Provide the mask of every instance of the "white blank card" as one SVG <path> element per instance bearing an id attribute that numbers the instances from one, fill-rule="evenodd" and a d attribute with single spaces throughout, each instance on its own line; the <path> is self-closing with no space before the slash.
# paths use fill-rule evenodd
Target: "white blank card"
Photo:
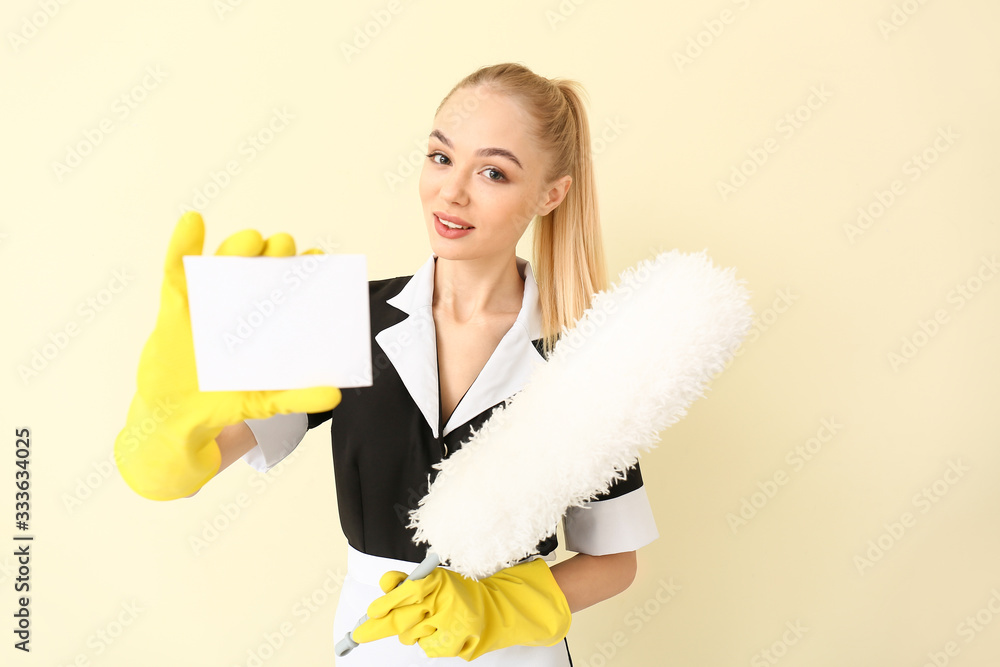
<path id="1" fill-rule="evenodd" d="M 372 385 L 369 297 L 365 256 L 358 254 L 318 254 L 287 257 L 183 256 L 200 391 L 265 390 L 297 389 L 318 386 L 355 387 Z"/>

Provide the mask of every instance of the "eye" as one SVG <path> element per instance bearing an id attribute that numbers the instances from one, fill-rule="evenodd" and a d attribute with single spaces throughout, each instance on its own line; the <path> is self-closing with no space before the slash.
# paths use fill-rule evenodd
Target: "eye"
<path id="1" fill-rule="evenodd" d="M 500 176 L 497 178 L 492 178 L 488 176 L 487 178 L 494 181 L 501 182 L 507 180 L 505 175 L 499 170 L 492 167 L 486 169 L 487 172 L 494 172 Z"/>
<path id="2" fill-rule="evenodd" d="M 435 157 L 440 156 L 446 160 L 449 158 L 442 153 L 435 151 L 426 155 L 433 163 L 438 164 L 444 164 L 436 160 L 435 161 Z"/>
<path id="3" fill-rule="evenodd" d="M 450 159 L 444 154 L 439 151 L 434 151 L 425 155 L 432 163 L 444 166 L 450 164 Z M 489 167 L 484 170 L 484 172 L 496 174 L 496 176 L 487 176 L 487 179 L 496 182 L 503 182 L 508 180 L 504 173 L 498 169 L 493 167 Z M 442 158 L 444 161 L 437 160 L 438 157 Z"/>

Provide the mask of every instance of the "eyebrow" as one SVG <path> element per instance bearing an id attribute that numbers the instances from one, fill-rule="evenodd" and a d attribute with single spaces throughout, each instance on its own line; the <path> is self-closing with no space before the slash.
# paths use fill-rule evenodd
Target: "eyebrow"
<path id="1" fill-rule="evenodd" d="M 523 170 L 523 166 L 513 153 L 505 149 L 497 147 L 491 147 L 487 148 L 482 148 L 477 151 L 475 155 L 483 157 L 500 156 L 508 158 Z M 450 148 L 455 148 L 450 140 L 439 130 L 436 129 L 431 132 L 429 136 L 438 138 L 443 143 Z"/>

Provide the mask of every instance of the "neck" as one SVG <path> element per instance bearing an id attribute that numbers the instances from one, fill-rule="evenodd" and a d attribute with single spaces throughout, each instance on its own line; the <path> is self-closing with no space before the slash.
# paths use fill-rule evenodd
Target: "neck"
<path id="1" fill-rule="evenodd" d="M 459 323 L 493 315 L 516 313 L 520 310 L 523 298 L 524 282 L 518 271 L 515 255 L 459 260 L 452 260 L 439 257 L 435 260 L 433 309 L 436 315 L 444 315 Z"/>

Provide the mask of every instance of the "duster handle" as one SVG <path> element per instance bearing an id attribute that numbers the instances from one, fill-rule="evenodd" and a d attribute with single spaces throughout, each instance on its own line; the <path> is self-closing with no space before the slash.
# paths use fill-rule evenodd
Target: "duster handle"
<path id="1" fill-rule="evenodd" d="M 435 569 L 440 563 L 440 558 L 432 552 L 428 552 L 427 556 L 413 571 L 405 580 L 418 580 L 423 578 Z M 349 653 L 360 644 L 352 639 L 353 630 L 348 633 L 336 644 L 335 651 L 337 656 L 341 657 Z M 355 625 L 355 629 L 369 619 L 365 613 Z"/>

